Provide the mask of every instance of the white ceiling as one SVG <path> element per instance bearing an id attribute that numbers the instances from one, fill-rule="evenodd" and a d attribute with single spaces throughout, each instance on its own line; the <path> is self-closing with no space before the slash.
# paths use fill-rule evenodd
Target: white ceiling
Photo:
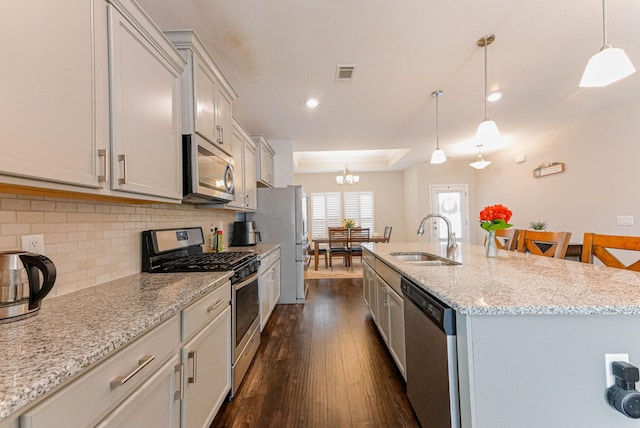
<path id="1" fill-rule="evenodd" d="M 582 89 L 577 86 L 587 61 L 602 45 L 602 5 L 600 0 L 441 1 L 419 0 L 231 0 L 138 0 L 162 30 L 194 28 L 240 96 L 233 105 L 234 116 L 251 132 L 273 140 L 291 140 L 299 172 L 337 171 L 348 161 L 351 170 L 404 169 L 416 161 L 428 160 L 435 146 L 435 101 L 430 94 L 439 88 L 445 92 L 439 100 L 440 144 L 449 157 L 473 160 L 477 151 L 472 137 L 483 118 L 484 68 L 483 49 L 476 46 L 477 39 L 493 32 L 497 39 L 488 49 L 488 89 L 503 91 L 502 100 L 488 105 L 488 116 L 497 123 L 504 137 L 502 147 L 483 147 L 484 154 L 507 147 L 523 135 L 546 130 L 584 114 L 640 95 L 640 73 L 605 88 Z M 625 50 L 636 67 L 640 67 L 640 0 L 611 0 L 608 4 L 608 42 Z M 355 79 L 350 83 L 337 83 L 334 76 L 338 64 L 357 64 Z M 308 97 L 317 97 L 321 104 L 313 111 L 304 104 Z M 309 154 L 326 151 L 338 152 L 330 156 Z M 376 150 L 365 158 L 362 150 Z"/>

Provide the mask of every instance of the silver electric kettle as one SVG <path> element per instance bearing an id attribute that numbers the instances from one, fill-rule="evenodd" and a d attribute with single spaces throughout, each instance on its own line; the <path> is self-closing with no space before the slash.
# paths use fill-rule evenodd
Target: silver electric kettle
<path id="1" fill-rule="evenodd" d="M 45 256 L 17 250 L 0 252 L 0 323 L 24 318 L 35 314 L 40 307 L 40 302 L 52 290 L 56 277 L 56 268 L 52 261 Z M 40 272 L 42 276 L 42 282 L 40 278 Z"/>

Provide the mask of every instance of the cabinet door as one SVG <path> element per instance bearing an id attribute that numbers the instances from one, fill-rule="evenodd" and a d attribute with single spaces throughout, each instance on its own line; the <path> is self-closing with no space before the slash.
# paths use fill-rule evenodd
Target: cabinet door
<path id="1" fill-rule="evenodd" d="M 265 146 L 261 145 L 260 148 L 260 180 L 270 185 L 273 185 L 273 158 Z"/>
<path id="2" fill-rule="evenodd" d="M 244 145 L 244 156 L 243 158 L 245 175 L 244 184 L 244 190 L 246 202 L 246 208 L 250 210 L 257 210 L 257 195 L 256 172 L 256 149 L 253 143 L 247 140 Z"/>
<path id="3" fill-rule="evenodd" d="M 234 129 L 232 143 L 232 154 L 234 163 L 235 191 L 235 200 L 226 205 L 230 207 L 241 208 L 245 208 L 246 203 L 245 190 L 246 185 L 245 180 L 245 166 L 243 157 L 244 147 L 244 139 L 240 132 Z"/>
<path id="4" fill-rule="evenodd" d="M 398 367 L 406 380 L 405 359 L 405 346 L 404 323 L 404 319 L 403 298 L 397 294 L 394 290 L 387 286 L 386 291 L 389 314 L 389 324 L 388 347 Z"/>
<path id="5" fill-rule="evenodd" d="M 231 152 L 232 130 L 232 99 L 221 86 L 220 84 L 216 84 L 215 91 L 215 104 L 216 126 L 216 138 L 215 142 L 225 151 L 229 154 Z"/>
<path id="6" fill-rule="evenodd" d="M 100 187 L 98 176 L 103 174 L 106 167 L 106 152 L 98 152 L 108 148 L 108 86 L 106 8 L 103 0 L 72 0 L 61 2 L 35 0 L 31 1 L 2 1 L 0 5 L 0 35 L 4 60 L 0 69 L 0 139 L 2 146 L 0 153 L 0 174 L 38 179 L 95 188 Z"/>
<path id="7" fill-rule="evenodd" d="M 376 319 L 378 328 L 385 343 L 388 343 L 389 331 L 389 314 L 388 307 L 389 305 L 388 300 L 389 298 L 386 285 L 383 279 L 376 275 L 377 304 L 377 315 Z"/>
<path id="8" fill-rule="evenodd" d="M 195 116 L 195 132 L 203 137 L 213 143 L 217 143 L 216 139 L 217 137 L 215 121 L 215 103 L 214 99 L 215 85 L 214 77 L 208 72 L 200 61 L 194 56 L 193 62 L 194 70 L 194 80 L 193 84 L 194 88 Z"/>
<path id="9" fill-rule="evenodd" d="M 147 40 L 144 35 L 113 7 L 109 5 L 110 29 L 110 47 L 112 86 L 112 159 L 112 189 L 115 190 L 180 200 L 182 196 L 181 174 L 180 85 L 181 70 L 175 68 L 156 47 Z M 167 41 L 168 48 L 173 49 Z"/>
<path id="10" fill-rule="evenodd" d="M 185 365 L 185 380 L 184 397 L 182 405 L 182 428 L 206 427 L 210 425 L 230 390 L 231 386 L 231 309 L 229 305 L 223 312 L 185 344 L 182 350 L 182 361 Z"/>
<path id="11" fill-rule="evenodd" d="M 371 305 L 370 292 L 371 289 L 370 280 L 372 276 L 371 268 L 365 263 L 363 263 L 363 299 L 366 305 L 370 312 L 373 316 Z"/>
<path id="12" fill-rule="evenodd" d="M 272 285 L 273 271 L 271 268 L 262 273 L 259 277 L 258 283 L 259 281 L 260 321 L 260 330 L 262 331 L 267 322 L 270 313 Z"/>
<path id="13" fill-rule="evenodd" d="M 180 428 L 180 387 L 180 366 L 178 356 L 175 355 L 159 369 L 143 384 L 101 422 L 96 427 L 101 428 L 113 427 L 122 428 L 157 427 L 174 428 Z"/>
<path id="14" fill-rule="evenodd" d="M 280 294 L 280 260 L 274 263 L 272 270 L 273 270 L 272 277 L 273 275 L 272 284 L 271 302 L 270 306 L 271 312 L 279 300 Z"/>

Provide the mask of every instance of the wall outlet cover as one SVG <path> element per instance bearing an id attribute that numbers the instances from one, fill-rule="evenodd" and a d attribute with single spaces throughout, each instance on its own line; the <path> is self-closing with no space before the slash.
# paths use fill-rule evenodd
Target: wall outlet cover
<path id="1" fill-rule="evenodd" d="M 44 247 L 44 234 L 37 234 L 35 235 L 25 235 L 21 236 L 21 241 L 22 247 L 21 245 L 22 250 L 42 255 L 44 255 L 45 250 Z"/>
<path id="2" fill-rule="evenodd" d="M 616 361 L 620 361 L 629 362 L 629 353 L 621 353 L 619 354 L 605 354 L 605 365 L 606 383 L 606 387 L 609 388 L 615 384 L 615 377 L 612 372 L 612 363 Z"/>
<path id="3" fill-rule="evenodd" d="M 618 216 L 617 217 L 617 225 L 628 226 L 633 226 L 634 224 L 634 220 L 633 216 L 629 215 L 620 215 Z"/>

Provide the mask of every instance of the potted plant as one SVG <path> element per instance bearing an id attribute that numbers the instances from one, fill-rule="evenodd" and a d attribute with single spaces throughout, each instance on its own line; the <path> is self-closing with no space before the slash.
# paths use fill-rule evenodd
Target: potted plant
<path id="1" fill-rule="evenodd" d="M 347 218 L 343 220 L 343 227 L 349 229 L 355 227 L 356 223 L 355 220 Z"/>
<path id="2" fill-rule="evenodd" d="M 539 221 L 532 221 L 528 224 L 531 229 L 541 231 L 546 229 L 547 225 L 547 221 L 543 221 L 537 220 Z"/>

